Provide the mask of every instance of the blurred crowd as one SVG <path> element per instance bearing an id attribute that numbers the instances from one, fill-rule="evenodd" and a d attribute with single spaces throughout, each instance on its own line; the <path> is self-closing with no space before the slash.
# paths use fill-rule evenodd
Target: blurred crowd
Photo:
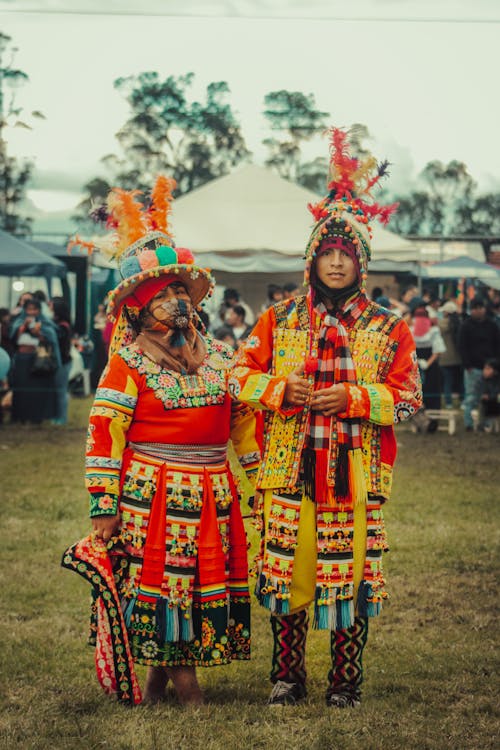
<path id="1" fill-rule="evenodd" d="M 369 295 L 374 301 L 406 319 L 414 336 L 424 395 L 424 409 L 414 418 L 419 431 L 431 433 L 437 429 L 437 420 L 430 415 L 441 409 L 462 409 L 466 431 L 500 429 L 500 291 L 485 288 L 483 293 L 468 301 L 467 312 L 462 312 L 455 299 L 441 299 L 431 291 L 420 292 L 417 286 L 412 285 L 403 290 L 398 300 L 386 295 L 381 287 L 374 287 Z M 0 308 L 1 345 L 0 350 L 0 419 L 10 412 L 10 422 L 38 424 L 47 419 L 56 424 L 67 424 L 69 394 L 86 395 L 96 387 L 107 360 L 111 329 L 105 310 L 105 302 L 99 305 L 93 319 L 91 335 L 81 336 L 73 332 L 68 305 L 62 297 L 47 298 L 43 291 L 22 293 L 14 309 Z M 297 284 L 292 282 L 282 285 L 268 284 L 266 302 L 255 312 L 235 288 L 226 288 L 219 308 L 211 319 L 205 311 L 200 312 L 201 325 L 218 339 L 236 349 L 249 334 L 259 314 L 272 305 L 301 293 Z"/>
<path id="2" fill-rule="evenodd" d="M 74 372 L 84 372 L 85 366 L 81 351 L 85 349 L 85 341 L 74 334 L 70 319 L 69 307 L 62 297 L 48 298 L 42 290 L 23 293 L 13 309 L 0 308 L 1 347 L 0 352 L 0 417 L 2 421 L 8 411 L 11 423 L 22 423 L 39 424 L 47 419 L 54 424 L 63 425 L 67 423 L 70 382 Z"/>

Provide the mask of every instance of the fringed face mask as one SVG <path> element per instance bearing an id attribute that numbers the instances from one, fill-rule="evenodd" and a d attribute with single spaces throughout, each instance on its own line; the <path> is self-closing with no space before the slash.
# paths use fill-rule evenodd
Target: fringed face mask
<path id="1" fill-rule="evenodd" d="M 155 296 L 148 306 L 148 317 L 155 321 L 155 325 L 150 327 L 155 328 L 159 326 L 174 329 L 184 329 L 188 328 L 193 318 L 194 312 L 192 304 L 188 294 L 184 288 L 180 286 L 169 286 L 159 294 Z"/>

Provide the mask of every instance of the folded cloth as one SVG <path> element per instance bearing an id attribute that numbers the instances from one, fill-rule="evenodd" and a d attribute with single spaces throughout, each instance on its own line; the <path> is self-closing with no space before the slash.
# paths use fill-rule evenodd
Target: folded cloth
<path id="1" fill-rule="evenodd" d="M 92 533 L 64 551 L 61 566 L 76 572 L 89 581 L 93 588 L 97 619 L 97 630 L 95 644 L 95 661 L 98 680 L 105 693 L 115 694 L 120 702 L 133 705 L 141 703 L 142 697 L 136 674 L 129 644 L 127 631 L 120 604 L 113 571 L 121 561 L 125 561 L 125 553 L 114 547 L 111 554 L 104 542 Z"/>

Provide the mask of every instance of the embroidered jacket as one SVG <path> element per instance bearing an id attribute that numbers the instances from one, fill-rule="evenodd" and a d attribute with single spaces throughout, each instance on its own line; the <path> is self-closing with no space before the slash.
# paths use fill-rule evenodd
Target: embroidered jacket
<path id="1" fill-rule="evenodd" d="M 356 372 L 357 384 L 345 384 L 348 399 L 347 408 L 338 418 L 361 418 L 363 462 L 369 492 L 386 498 L 390 497 L 393 464 L 397 453 L 393 424 L 409 417 L 421 407 L 422 399 L 414 342 L 407 324 L 402 320 L 360 294 L 355 303 L 355 314 L 347 304 L 337 315 L 348 332 L 350 349 Z M 265 417 L 263 458 L 257 478 L 257 488 L 294 491 L 299 479 L 301 456 L 308 430 L 310 410 L 307 405 L 302 409 L 285 409 L 283 403 L 287 376 L 306 360 L 309 350 L 309 335 L 310 323 L 307 297 L 299 297 L 279 303 L 263 313 L 246 342 L 240 349 L 228 383 L 233 396 L 255 408 L 267 410 Z M 312 354 L 317 351 L 319 324 L 313 326 Z"/>
<path id="2" fill-rule="evenodd" d="M 207 356 L 197 374 L 190 376 L 163 369 L 143 354 L 135 343 L 127 346 L 113 356 L 103 372 L 90 414 L 86 455 L 86 484 L 91 496 L 90 516 L 113 515 L 117 512 L 124 452 L 128 443 L 158 443 L 179 444 L 187 447 L 223 445 L 231 438 L 237 455 L 249 478 L 255 473 L 259 457 L 259 450 L 255 438 L 254 419 L 251 409 L 244 405 L 234 403 L 227 392 L 227 369 L 232 356 L 232 349 L 207 335 Z"/>

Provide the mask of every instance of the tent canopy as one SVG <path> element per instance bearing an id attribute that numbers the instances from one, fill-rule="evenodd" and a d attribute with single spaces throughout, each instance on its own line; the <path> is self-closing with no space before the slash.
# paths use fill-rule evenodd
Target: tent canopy
<path id="1" fill-rule="evenodd" d="M 27 242 L 0 230 L 0 276 L 29 276 L 52 277 L 56 276 L 62 278 L 66 276 L 66 266 L 62 262 L 40 250 Z"/>
<path id="2" fill-rule="evenodd" d="M 483 280 L 487 285 L 490 281 L 495 282 L 500 282 L 500 269 L 486 263 L 465 256 L 461 256 L 421 268 L 421 274 L 423 278 L 444 279 L 459 279 L 464 278 Z"/>
<path id="3" fill-rule="evenodd" d="M 317 194 L 280 177 L 273 170 L 251 164 L 237 169 L 230 174 L 212 181 L 178 199 L 173 208 L 172 223 L 176 244 L 190 248 L 197 255 L 204 255 L 198 260 L 214 269 L 237 273 L 249 272 L 273 273 L 283 271 L 300 271 L 304 268 L 303 254 L 314 221 L 306 206 L 319 200 Z M 381 227 L 373 225 L 372 258 L 402 261 L 419 260 L 418 246 Z"/>

